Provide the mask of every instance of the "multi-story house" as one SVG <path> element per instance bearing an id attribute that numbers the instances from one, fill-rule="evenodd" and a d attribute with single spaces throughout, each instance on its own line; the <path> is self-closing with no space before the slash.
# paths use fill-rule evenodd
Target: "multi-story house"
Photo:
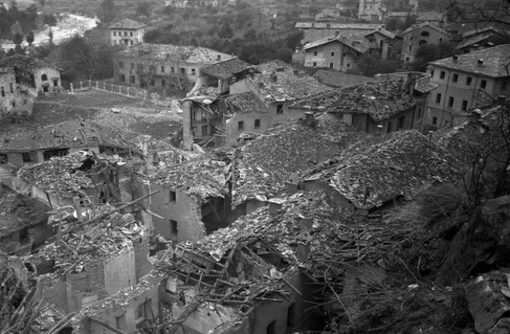
<path id="1" fill-rule="evenodd" d="M 366 40 L 361 36 L 358 35 L 357 38 L 330 37 L 306 44 L 303 49 L 304 53 L 304 67 L 326 67 L 344 72 L 354 69 L 359 58 L 368 48 L 368 40 Z"/>
<path id="2" fill-rule="evenodd" d="M 0 68 L 0 120 L 6 114 L 13 109 L 26 111 L 26 115 L 30 115 L 32 111 L 33 103 L 33 97 L 23 93 L 18 87 L 16 83 L 16 78 L 15 73 L 13 68 Z"/>
<path id="3" fill-rule="evenodd" d="M 414 25 L 404 31 L 403 36 L 403 40 L 401 56 L 401 60 L 407 63 L 411 63 L 415 61 L 415 53 L 419 46 L 426 44 L 437 44 L 449 41 L 449 33 L 443 29 L 436 25 L 428 22 Z"/>
<path id="4" fill-rule="evenodd" d="M 125 84 L 130 84 L 145 88 L 149 86 L 163 88 L 171 86 L 184 86 L 185 82 L 194 83 L 198 80 L 199 74 L 199 70 L 204 67 L 237 58 L 234 56 L 202 47 L 186 46 L 179 46 L 167 44 L 159 44 L 139 43 L 117 54 L 114 58 L 114 77 L 115 81 Z"/>
<path id="5" fill-rule="evenodd" d="M 459 55 L 435 61 L 429 64 L 427 71 L 431 74 L 432 82 L 440 86 L 429 97 L 427 104 L 427 111 L 428 117 L 425 122 L 436 127 L 442 127 L 454 124 L 465 117 L 470 109 L 483 107 L 489 105 L 500 95 L 510 96 L 510 74 L 508 66 L 510 62 L 510 43 L 486 49 L 474 51 L 467 54 Z"/>
<path id="6" fill-rule="evenodd" d="M 114 23 L 108 27 L 110 31 L 110 39 L 112 45 L 132 45 L 137 44 L 143 42 L 143 38 L 147 27 L 147 25 L 138 22 L 128 18 L 124 19 Z"/>
<path id="7" fill-rule="evenodd" d="M 61 87 L 61 74 L 62 70 L 56 66 L 45 61 L 27 56 L 17 54 L 0 61 L 0 68 L 12 68 L 15 74 L 16 84 L 21 88 L 25 89 L 35 95 L 40 92 L 46 93 L 55 90 L 59 90 Z"/>
<path id="8" fill-rule="evenodd" d="M 382 0 L 360 0 L 359 3 L 358 15 L 358 19 L 362 20 L 373 21 L 382 21 L 384 13 L 385 13 L 386 9 L 383 5 Z"/>

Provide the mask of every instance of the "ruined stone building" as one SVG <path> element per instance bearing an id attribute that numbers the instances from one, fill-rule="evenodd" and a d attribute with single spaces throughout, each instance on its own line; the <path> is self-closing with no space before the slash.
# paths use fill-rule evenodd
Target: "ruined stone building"
<path id="1" fill-rule="evenodd" d="M 2 67 L 0 70 L 0 119 L 5 118 L 12 114 L 26 116 L 32 115 L 33 101 L 33 97 L 28 94 L 17 85 L 15 72 L 13 68 L 9 67 Z"/>
<path id="2" fill-rule="evenodd" d="M 35 96 L 40 92 L 44 93 L 56 90 L 58 91 L 61 87 L 61 75 L 62 69 L 48 62 L 28 56 L 18 54 L 4 59 L 0 63 L 0 68 L 9 68 L 13 69 L 15 73 L 16 83 L 21 90 L 26 90 Z"/>
<path id="3" fill-rule="evenodd" d="M 211 65 L 234 59 L 237 57 L 220 52 L 202 47 L 186 46 L 179 46 L 167 44 L 161 44 L 139 43 L 118 53 L 114 57 L 114 80 L 123 84 L 133 85 L 144 88 L 150 87 L 159 88 L 175 87 L 180 88 L 187 86 L 189 83 L 194 84 L 198 79 L 200 69 Z"/>

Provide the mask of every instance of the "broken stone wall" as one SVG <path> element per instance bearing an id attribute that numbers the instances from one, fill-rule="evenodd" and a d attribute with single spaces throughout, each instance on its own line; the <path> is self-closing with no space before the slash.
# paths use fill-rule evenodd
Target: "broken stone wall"
<path id="1" fill-rule="evenodd" d="M 37 285 L 36 293 L 37 299 L 43 299 L 47 302 L 55 305 L 62 310 L 66 312 L 72 312 L 71 307 L 69 303 L 68 296 L 68 286 L 65 282 L 55 275 L 50 274 L 46 274 L 38 277 L 36 285 Z"/>
<path id="2" fill-rule="evenodd" d="M 135 253 L 133 248 L 128 248 L 120 254 L 108 260 L 104 265 L 104 281 L 106 293 L 110 296 L 120 290 L 136 285 L 136 283 Z"/>
<path id="3" fill-rule="evenodd" d="M 134 250 L 135 257 L 136 279 L 137 284 L 141 278 L 147 274 L 152 270 L 152 264 L 148 261 L 149 251 L 149 237 L 148 236 L 138 239 L 132 239 Z"/>
<path id="4" fill-rule="evenodd" d="M 159 190 L 159 192 L 151 197 L 150 210 L 154 213 L 164 218 L 153 217 L 154 230 L 154 234 L 159 234 L 167 239 L 179 242 L 184 241 L 198 241 L 206 235 L 204 224 L 201 220 L 201 203 L 197 196 L 191 195 L 179 190 L 173 189 L 166 185 L 151 184 L 151 191 Z M 175 192 L 175 200 L 171 200 L 170 195 L 172 191 Z M 176 231 L 173 227 L 177 227 Z"/>
<path id="5" fill-rule="evenodd" d="M 127 333 L 133 333 L 137 332 L 137 325 L 145 319 L 152 320 L 153 316 L 157 319 L 159 316 L 159 284 L 128 300 L 126 304 L 119 306 L 109 307 L 95 314 L 91 315 L 92 318 L 97 319 L 116 329 L 118 324 L 121 330 Z M 113 333 L 99 324 L 86 318 L 82 322 L 79 330 L 75 334 L 86 334 Z M 139 308 L 143 303 L 143 307 Z"/>
<path id="6" fill-rule="evenodd" d="M 226 122 L 225 130 L 227 135 L 226 141 L 227 145 L 232 145 L 236 143 L 238 138 L 241 134 L 246 132 L 253 133 L 262 133 L 272 126 L 273 121 L 271 113 L 264 113 L 250 112 L 248 113 L 240 113 L 236 114 Z M 243 127 L 244 128 L 240 129 L 239 122 L 243 122 Z M 258 126 L 256 126 L 255 121 L 258 120 Z"/>

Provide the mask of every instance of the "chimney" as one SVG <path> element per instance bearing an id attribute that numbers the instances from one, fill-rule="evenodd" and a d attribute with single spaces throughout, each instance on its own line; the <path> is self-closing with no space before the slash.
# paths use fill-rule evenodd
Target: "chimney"
<path id="1" fill-rule="evenodd" d="M 457 64 L 458 62 L 458 55 L 453 55 L 452 60 L 454 64 Z"/>
<path id="2" fill-rule="evenodd" d="M 484 63 L 484 60 L 482 59 L 478 59 L 477 64 L 478 67 L 483 67 Z"/>

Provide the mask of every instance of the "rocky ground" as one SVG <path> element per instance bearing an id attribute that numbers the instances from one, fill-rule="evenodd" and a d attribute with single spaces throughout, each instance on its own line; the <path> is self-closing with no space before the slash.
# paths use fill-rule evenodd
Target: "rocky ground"
<path id="1" fill-rule="evenodd" d="M 110 94 L 93 90 L 69 94 L 63 94 L 42 98 L 35 103 L 32 124 L 36 126 L 43 126 L 63 121 L 84 118 L 92 120 L 104 125 L 114 126 L 123 130 L 128 138 L 140 135 L 149 135 L 158 139 L 168 138 L 181 128 L 182 120 L 181 114 L 171 108 L 162 106 L 155 106 L 149 102 L 145 102 L 118 95 Z"/>

